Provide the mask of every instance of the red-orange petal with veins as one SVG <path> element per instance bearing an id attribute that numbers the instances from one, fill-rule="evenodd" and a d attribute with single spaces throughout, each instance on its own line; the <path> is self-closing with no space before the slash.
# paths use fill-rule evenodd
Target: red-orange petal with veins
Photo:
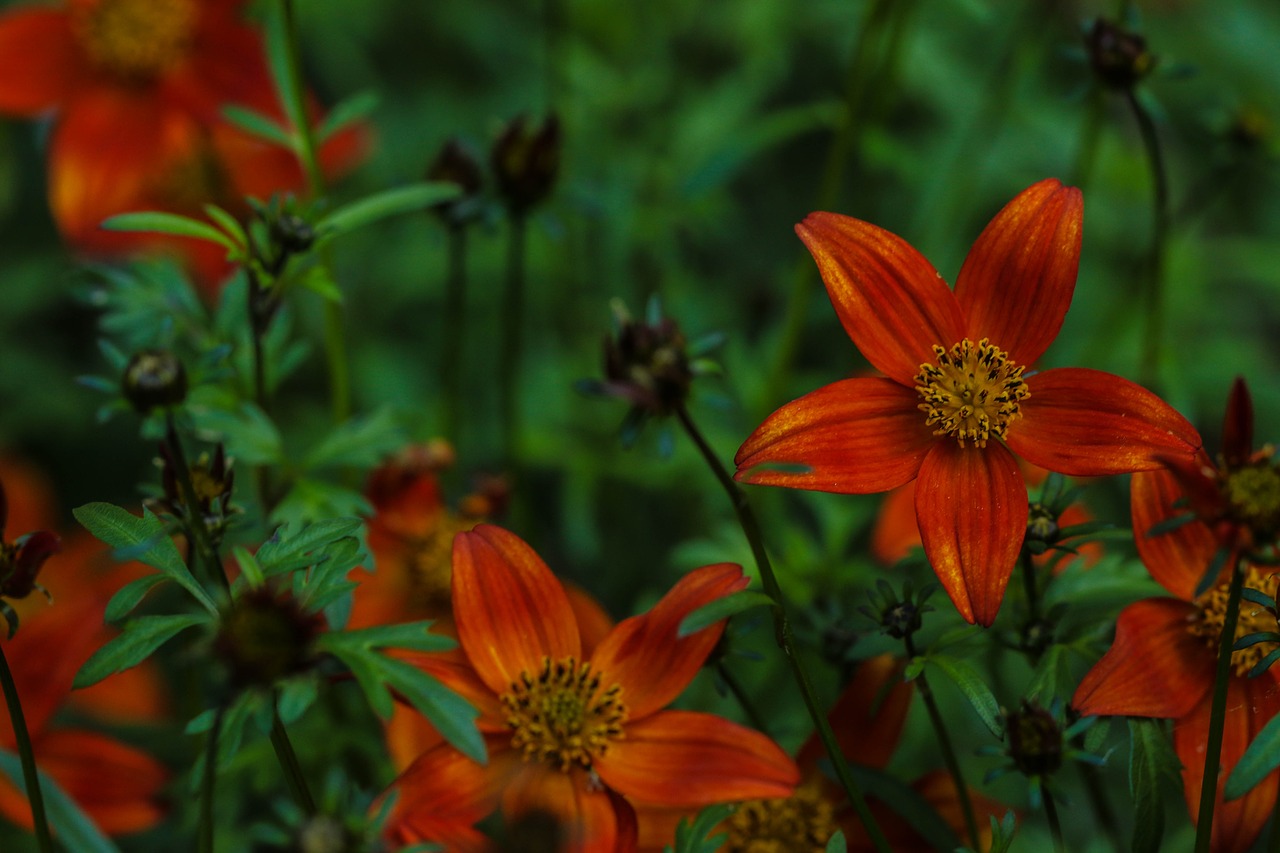
<path id="1" fill-rule="evenodd" d="M 1273 678 L 1265 676 L 1255 679 L 1233 677 L 1229 681 L 1221 754 L 1221 764 L 1211 837 L 1211 850 L 1215 853 L 1244 853 L 1252 846 L 1275 807 L 1280 771 L 1273 771 L 1243 797 L 1230 801 L 1222 800 L 1222 788 L 1252 739 L 1265 724 L 1280 711 L 1280 692 Z M 1194 823 L 1199 810 L 1212 699 L 1207 694 L 1197 707 L 1174 725 L 1174 748 L 1183 765 L 1184 795 Z"/>
<path id="2" fill-rule="evenodd" d="M 995 440 L 985 448 L 963 447 L 952 441 L 941 441 L 923 462 L 916 485 L 916 511 L 924 549 L 937 577 L 964 619 L 988 627 L 994 622 L 1024 537 L 1028 513 L 1027 491 L 1014 457 Z"/>
<path id="3" fill-rule="evenodd" d="M 770 415 L 742 445 L 734 459 L 738 469 L 735 478 L 748 483 L 844 493 L 865 494 L 886 491 L 913 480 L 925 455 L 937 441 L 918 406 L 918 393 L 888 379 L 867 377 L 836 381 L 785 405 Z M 765 465 L 781 465 L 808 470 L 779 470 Z"/>
<path id="4" fill-rule="evenodd" d="M 446 844 L 447 849 L 471 853 L 487 852 L 490 843 L 486 837 L 474 829 L 474 825 L 496 808 L 500 785 L 496 767 L 510 757 L 494 751 L 495 744 L 490 744 L 490 766 L 480 765 L 447 744 L 442 744 L 421 756 L 393 782 L 387 792 L 395 791 L 397 798 L 384 828 L 384 837 L 401 845 L 429 841 Z"/>
<path id="5" fill-rule="evenodd" d="M 591 658 L 592 670 L 600 674 L 606 687 L 616 683 L 622 687 L 621 700 L 627 706 L 630 721 L 638 720 L 664 707 L 677 697 L 695 676 L 719 640 L 725 625 L 723 621 L 683 638 L 677 636 L 678 628 L 685 617 L 702 606 L 746 587 L 749 581 L 737 564 L 723 563 L 701 567 L 689 573 L 646 613 L 624 620 L 602 641 Z"/>
<path id="6" fill-rule="evenodd" d="M 1070 304 L 1077 277 L 1082 236 L 1083 201 L 1079 189 L 1063 186 L 1057 179 L 1045 179 L 1021 192 L 993 218 L 970 250 L 956 279 L 955 296 L 965 314 L 969 338 L 986 338 L 1008 353 L 1013 362 L 1031 368 L 1057 336 Z"/>
<path id="7" fill-rule="evenodd" d="M 867 222 L 834 213 L 815 212 L 795 227 L 816 262 L 835 310 L 851 339 L 869 362 L 887 376 L 911 388 L 922 363 L 933 363 L 935 344 L 948 348 L 965 336 L 965 323 L 958 301 L 931 264 L 902 238 Z"/>
<path id="8" fill-rule="evenodd" d="M 1153 469 L 1163 465 L 1163 459 L 1172 456 L 1192 456 L 1203 443 L 1198 433 L 1186 419 L 1155 394 L 1114 374 L 1083 368 L 1056 368 L 1025 378 L 1031 395 L 1019 403 L 1022 417 L 1011 422 L 1005 440 L 1011 450 L 1035 465 L 1070 476 L 1101 476 Z"/>
<path id="9" fill-rule="evenodd" d="M 562 849 L 571 853 L 613 853 L 633 847 L 636 830 L 635 816 L 630 805 L 589 778 L 586 770 L 576 767 L 565 773 L 541 763 L 519 765 L 507 778 L 501 797 L 501 809 L 508 824 L 531 812 L 548 814 L 560 821 L 562 834 L 567 841 Z"/>
<path id="10" fill-rule="evenodd" d="M 902 679 L 904 665 L 888 653 L 860 661 L 850 682 L 827 714 L 842 754 L 850 761 L 864 767 L 885 768 L 897 748 L 914 692 L 914 684 Z M 796 762 L 806 776 L 816 770 L 826 751 L 815 733 L 809 737 L 796 755 Z"/>
<path id="11" fill-rule="evenodd" d="M 1203 639 L 1189 633 L 1190 620 L 1196 612 L 1195 605 L 1172 598 L 1150 598 L 1128 605 L 1119 615 L 1113 645 L 1083 678 L 1072 699 L 1072 705 L 1083 715 L 1118 715 L 1176 719 L 1189 713 L 1209 691 L 1213 682 L 1216 656 Z"/>
<path id="12" fill-rule="evenodd" d="M 535 673 L 541 670 L 545 659 L 558 660 L 569 656 L 580 657 L 581 649 L 576 618 L 561 584 L 531 547 L 513 533 L 492 525 L 484 524 L 455 536 L 453 551 L 452 599 L 460 643 L 479 676 L 496 695 L 507 691 L 523 672 Z"/>
<path id="13" fill-rule="evenodd" d="M 595 760 L 594 768 L 606 785 L 626 796 L 653 805 L 698 807 L 720 802 L 790 796 L 801 777 L 792 759 L 766 735 L 711 714 L 685 711 L 664 711 L 625 725 L 625 738 L 611 742 L 609 751 Z"/>
<path id="14" fill-rule="evenodd" d="M 0 114 L 24 117 L 32 117 L 62 104 L 87 72 L 86 61 L 71 30 L 66 11 L 41 8 L 24 8 L 10 11 L 0 17 L 0 95 Z"/>
<path id="15" fill-rule="evenodd" d="M 1253 451 L 1254 413 L 1251 396 L 1244 378 L 1238 376 L 1233 382 L 1229 395 L 1224 418 L 1222 443 L 1223 457 L 1228 468 L 1240 467 L 1248 462 Z"/>
<path id="16" fill-rule="evenodd" d="M 1139 555 L 1153 578 L 1172 594 L 1186 601 L 1193 600 L 1195 589 L 1212 562 L 1218 545 L 1211 529 L 1196 518 L 1168 531 L 1152 535 L 1148 532 L 1156 525 L 1191 511 L 1184 505 L 1176 505 L 1184 496 L 1176 477 L 1166 469 L 1135 473 L 1131 479 L 1131 515 L 1135 542 Z"/>

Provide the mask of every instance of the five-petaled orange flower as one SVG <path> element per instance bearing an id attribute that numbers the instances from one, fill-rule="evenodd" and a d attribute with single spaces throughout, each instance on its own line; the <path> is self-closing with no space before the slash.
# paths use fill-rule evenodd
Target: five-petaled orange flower
<path id="1" fill-rule="evenodd" d="M 647 613 L 622 621 L 589 652 L 585 652 L 577 618 L 563 587 L 533 550 L 515 535 L 492 525 L 482 525 L 454 538 L 453 604 L 462 655 L 431 670 L 476 705 L 489 754 L 487 765 L 479 765 L 445 743 L 425 753 L 392 785 L 398 796 L 385 833 L 394 844 L 433 840 L 453 851 L 484 850 L 486 843 L 473 824 L 499 807 L 509 820 L 534 812 L 549 813 L 568 829 L 571 849 L 591 853 L 634 848 L 636 825 L 631 801 L 693 810 L 713 803 L 790 795 L 800 777 L 794 762 L 766 736 L 710 714 L 662 709 L 685 689 L 721 637 L 723 621 L 681 639 L 676 633 L 683 619 L 694 610 L 747 585 L 739 565 L 707 565 L 688 574 Z"/>
<path id="2" fill-rule="evenodd" d="M 1021 545 L 1028 517 L 1027 492 L 1013 453 L 1042 468 L 1074 476 L 1108 475 L 1160 467 L 1160 457 L 1190 455 L 1201 444 L 1197 431 L 1180 415 L 1152 393 L 1117 376 L 1093 370 L 1064 368 L 1030 372 L 1060 330 L 1075 286 L 1081 242 L 1082 200 L 1080 192 L 1047 178 L 1020 193 L 987 226 L 967 256 L 952 292 L 927 260 L 901 238 L 867 222 L 832 213 L 812 213 L 796 229 L 816 261 L 842 325 L 863 354 L 885 376 L 839 380 L 786 405 L 765 420 L 737 451 L 737 477 L 745 482 L 842 493 L 877 493 L 917 480 L 915 507 L 926 555 L 962 617 L 985 626 L 993 623 Z"/>

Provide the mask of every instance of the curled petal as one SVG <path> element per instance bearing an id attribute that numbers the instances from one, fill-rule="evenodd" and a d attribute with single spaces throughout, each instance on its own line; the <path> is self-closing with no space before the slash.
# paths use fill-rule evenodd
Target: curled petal
<path id="1" fill-rule="evenodd" d="M 861 766 L 880 768 L 886 767 L 898 744 L 914 692 L 913 683 L 902 680 L 903 664 L 891 655 L 885 654 L 860 662 L 852 679 L 829 712 L 828 717 L 842 754 L 850 761 Z M 822 744 L 815 733 L 806 741 L 797 755 L 797 763 L 808 776 L 826 753 Z"/>
<path id="2" fill-rule="evenodd" d="M 790 796 L 800 779 L 799 770 L 786 753 L 765 735 L 710 714 L 681 711 L 665 711 L 626 725 L 625 738 L 612 743 L 608 752 L 596 761 L 595 768 L 604 782 L 625 796 L 647 804 L 678 807 L 699 807 L 719 802 Z"/>
<path id="3" fill-rule="evenodd" d="M 1101 476 L 1160 468 L 1166 458 L 1193 455 L 1203 444 L 1198 433 L 1188 421 L 1155 394 L 1123 378 L 1100 371 L 1078 368 L 1059 368 L 1030 376 L 1025 380 L 1031 395 L 1020 403 L 1022 417 L 1011 422 L 1006 438 L 1009 448 L 1028 461 L 1046 469 L 1073 476 Z"/>
<path id="4" fill-rule="evenodd" d="M 1112 647 L 1085 676 L 1073 696 L 1072 705 L 1084 715 L 1119 715 L 1177 719 L 1189 713 L 1208 693 L 1214 678 L 1215 655 L 1201 639 L 1188 632 L 1189 622 L 1195 611 L 1194 605 L 1171 598 L 1154 598 L 1139 601 L 1126 607 L 1120 614 Z"/>
<path id="5" fill-rule="evenodd" d="M 1046 179 L 1021 192 L 993 218 L 971 249 L 956 280 L 955 296 L 965 313 L 970 338 L 986 337 L 1008 353 L 1015 363 L 1030 366 L 1044 353 L 1059 331 L 1072 298 L 1078 270 L 1082 233 L 1083 198 L 1078 188 L 1062 186 L 1056 179 Z"/>
<path id="6" fill-rule="evenodd" d="M 1192 520 L 1164 532 L 1151 532 L 1155 526 L 1188 512 L 1178 480 L 1170 471 L 1161 469 L 1133 474 L 1131 481 L 1131 512 L 1135 543 L 1140 556 L 1153 578 L 1172 594 L 1186 601 L 1193 600 L 1195 588 L 1211 564 L 1218 546 L 1212 530 L 1200 520 Z"/>
<path id="7" fill-rule="evenodd" d="M 726 563 L 702 567 L 688 574 L 647 613 L 623 621 L 601 642 L 592 657 L 592 667 L 604 677 L 606 684 L 616 683 L 622 686 L 621 696 L 632 720 L 642 718 L 664 707 L 680 694 L 697 673 L 719 640 L 724 628 L 723 621 L 683 638 L 677 636 L 678 628 L 685 617 L 703 605 L 746 587 L 748 583 L 739 565 Z"/>
<path id="8" fill-rule="evenodd" d="M 898 383 L 911 387 L 922 363 L 934 361 L 934 345 L 949 347 L 964 336 L 964 322 L 958 302 L 932 265 L 903 239 L 870 223 L 833 213 L 817 212 L 811 214 L 795 229 L 817 263 L 832 302 L 847 333 L 870 363 Z"/>
<path id="9" fill-rule="evenodd" d="M 454 538 L 452 587 L 454 612 L 460 643 L 479 676 L 496 695 L 507 691 L 523 672 L 536 673 L 547 657 L 553 660 L 580 655 L 580 641 L 575 615 L 561 584 L 529 545 L 512 533 L 487 523 Z"/>
<path id="10" fill-rule="evenodd" d="M 28 8 L 9 12 L 0 17 L 0 79 L 5 83 L 0 88 L 0 113 L 26 117 L 35 116 L 64 102 L 77 83 L 88 70 L 84 56 L 76 44 L 68 16 L 63 10 Z"/>
<path id="11" fill-rule="evenodd" d="M 841 493 L 866 494 L 889 490 L 912 480 L 929 449 L 937 441 L 918 408 L 917 392 L 884 378 L 857 378 L 837 381 L 783 406 L 767 418 L 744 443 L 736 455 L 737 479 L 750 483 Z M 789 465 L 806 470 L 778 470 L 761 465 Z"/>
<path id="12" fill-rule="evenodd" d="M 924 550 L 939 579 L 961 615 L 968 621 L 990 626 L 994 621 L 1025 534 L 1028 512 L 1026 489 L 1014 457 L 1001 445 L 994 441 L 985 448 L 963 448 L 951 441 L 940 441 L 922 464 L 916 486 L 916 509 Z"/>

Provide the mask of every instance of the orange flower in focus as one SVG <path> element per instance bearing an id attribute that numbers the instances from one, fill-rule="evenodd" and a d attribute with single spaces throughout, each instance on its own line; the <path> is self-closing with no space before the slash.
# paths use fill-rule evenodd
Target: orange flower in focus
<path id="1" fill-rule="evenodd" d="M 681 693 L 719 641 L 724 622 L 678 639 L 677 626 L 692 610 L 747 586 L 739 566 L 728 564 L 706 566 L 688 574 L 647 613 L 620 622 L 592 651 L 584 649 L 578 618 L 561 584 L 527 544 L 502 528 L 482 525 L 455 537 L 452 590 L 461 657 L 441 657 L 431 671 L 477 706 L 489 753 L 488 765 L 478 765 L 445 743 L 427 752 L 392 784 L 398 796 L 386 828 L 387 840 L 397 844 L 435 840 L 453 851 L 485 850 L 485 839 L 472 827 L 498 806 L 509 820 L 538 812 L 549 814 L 568 829 L 571 850 L 603 853 L 634 844 L 635 816 L 631 801 L 693 810 L 711 803 L 790 795 L 800 777 L 794 763 L 768 737 L 710 714 L 661 710 Z"/>
<path id="2" fill-rule="evenodd" d="M 1074 290 L 1081 242 L 1082 200 L 1080 192 L 1049 178 L 1023 191 L 995 216 L 970 250 L 952 292 L 929 262 L 902 239 L 867 222 L 831 213 L 813 213 L 795 229 L 813 255 L 845 331 L 882 376 L 839 380 L 788 404 L 766 419 L 738 450 L 736 477 L 744 482 L 843 493 L 877 493 L 917 480 L 915 508 L 926 556 L 964 619 L 988 626 L 994 621 L 1021 545 L 1028 518 L 1027 493 L 1013 453 L 1036 465 L 1071 476 L 1105 475 L 1157 468 L 1166 456 L 1191 455 L 1200 445 L 1200 436 L 1184 418 L 1152 393 L 1115 375 L 1084 369 L 1030 370 L 1059 332 Z"/>
<path id="3" fill-rule="evenodd" d="M 27 118 L 56 112 L 49 144 L 49 198 L 52 215 L 64 239 L 79 250 L 94 255 L 120 256 L 159 245 L 179 251 L 208 286 L 227 272 L 222 248 L 196 241 L 145 234 L 104 232 L 98 226 L 108 216 L 134 210 L 162 210 L 201 217 L 203 203 L 220 204 L 238 215 L 248 212 L 240 197 L 298 190 L 304 186 L 302 171 L 291 153 L 260 141 L 225 123 L 219 112 L 225 104 L 245 106 L 288 125 L 276 100 L 260 37 L 240 21 L 244 0 L 67 0 L 61 8 L 22 8 L 0 15 L 0 113 Z M 363 145 L 360 131 L 348 131 L 331 138 L 322 153 L 327 168 L 351 166 Z"/>

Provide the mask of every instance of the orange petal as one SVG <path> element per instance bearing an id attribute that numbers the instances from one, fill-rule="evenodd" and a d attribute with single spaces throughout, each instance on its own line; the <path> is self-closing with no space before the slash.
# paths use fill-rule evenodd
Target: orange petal
<path id="1" fill-rule="evenodd" d="M 913 684 L 902 680 L 903 665 L 888 653 L 860 662 L 852 679 L 829 712 L 828 717 L 843 755 L 851 762 L 867 767 L 882 768 L 887 765 L 897 747 L 914 691 Z M 797 764 L 808 774 L 827 753 L 816 733 L 807 740 L 796 757 Z"/>
<path id="2" fill-rule="evenodd" d="M 1083 678 L 1072 699 L 1072 705 L 1084 715 L 1118 715 L 1176 719 L 1188 713 L 1209 691 L 1214 678 L 1215 656 L 1202 639 L 1189 634 L 1188 625 L 1196 607 L 1186 602 L 1168 598 L 1153 598 L 1136 602 L 1126 607 L 1118 617 L 1114 644 Z"/>
<path id="3" fill-rule="evenodd" d="M 1211 849 L 1214 853 L 1243 853 L 1251 847 L 1276 805 L 1280 771 L 1274 771 L 1241 799 L 1223 802 L 1222 788 L 1252 739 L 1265 724 L 1280 711 L 1280 694 L 1273 678 L 1264 676 L 1256 679 L 1232 677 L 1229 682 L 1216 805 L 1214 809 Z M 1184 791 L 1190 814 L 1198 815 L 1211 708 L 1211 698 L 1207 694 L 1193 711 L 1174 725 L 1174 747 L 1183 765 Z"/>
<path id="4" fill-rule="evenodd" d="M 1212 562 L 1218 546 L 1211 529 L 1200 520 L 1193 520 L 1166 532 L 1148 535 L 1153 526 L 1189 511 L 1186 505 L 1174 506 L 1185 496 L 1175 476 L 1165 469 L 1135 473 L 1131 479 L 1131 512 L 1135 543 L 1140 556 L 1154 579 L 1172 594 L 1187 601 L 1192 601 L 1196 586 Z"/>
<path id="5" fill-rule="evenodd" d="M 839 214 L 816 212 L 795 227 L 797 233 L 813 255 L 837 313 L 851 339 L 871 364 L 898 383 L 911 387 L 922 363 L 934 361 L 933 346 L 950 347 L 964 336 L 965 326 L 959 303 L 931 264 L 902 238 L 869 223 Z"/>
<path id="6" fill-rule="evenodd" d="M 744 443 L 735 457 L 738 479 L 749 483 L 843 493 L 865 494 L 889 490 L 912 480 L 927 452 L 937 441 L 919 409 L 916 391 L 884 378 L 855 378 L 834 382 L 787 404 L 768 417 Z M 757 467 L 763 465 L 803 466 L 809 470 L 789 471 Z"/>
<path id="7" fill-rule="evenodd" d="M 925 552 L 936 574 L 963 618 L 989 627 L 994 621 L 1024 538 L 1028 513 L 1027 492 L 1016 462 L 1008 450 L 994 440 L 985 448 L 963 448 L 951 441 L 940 441 L 922 464 L 916 487 L 916 511 Z"/>
<path id="8" fill-rule="evenodd" d="M 615 627 L 614 621 L 596 599 L 584 590 L 570 582 L 565 582 L 565 591 L 576 617 L 579 628 L 583 654 L 589 657 L 603 640 Z"/>
<path id="9" fill-rule="evenodd" d="M 580 642 L 576 619 L 561 584 L 531 547 L 516 535 L 498 527 L 485 524 L 457 535 L 454 540 L 452 589 L 454 612 L 460 643 L 480 677 L 495 694 L 502 694 L 525 672 L 536 673 L 548 657 L 554 660 L 570 656 L 580 657 Z"/>
<path id="10" fill-rule="evenodd" d="M 388 789 L 396 792 L 397 798 L 384 828 L 384 837 L 401 845 L 427 841 L 446 844 L 447 849 L 473 853 L 489 850 L 489 841 L 473 825 L 495 810 L 501 783 L 496 769 L 506 766 L 498 744 L 489 743 L 490 766 L 481 766 L 445 743 L 420 756 Z"/>
<path id="11" fill-rule="evenodd" d="M 679 624 L 692 612 L 702 606 L 746 587 L 749 581 L 737 564 L 723 563 L 699 568 L 686 575 L 647 613 L 624 620 L 600 643 L 591 659 L 593 670 L 600 673 L 606 685 L 616 683 L 622 686 L 621 699 L 627 706 L 631 721 L 645 717 L 664 707 L 680 694 L 697 673 L 719 640 L 724 628 L 723 621 L 683 638 L 677 638 Z"/>
<path id="12" fill-rule="evenodd" d="M 65 101 L 86 72 L 86 63 L 71 31 L 68 16 L 63 10 L 28 8 L 9 12 L 0 17 L 0 112 L 5 114 L 30 117 L 59 105 Z"/>
<path id="13" fill-rule="evenodd" d="M 590 779 L 586 770 L 577 767 L 566 774 L 540 763 L 522 765 L 509 777 L 501 798 L 502 811 L 509 824 L 532 813 L 549 815 L 560 824 L 561 832 L 568 842 L 562 849 L 576 853 L 617 853 L 634 848 L 636 827 L 634 811 L 622 799 Z"/>
<path id="14" fill-rule="evenodd" d="M 710 714 L 682 711 L 665 711 L 625 725 L 625 738 L 612 742 L 609 751 L 595 762 L 595 769 L 605 783 L 627 797 L 654 805 L 698 807 L 720 802 L 790 796 L 800 779 L 799 770 L 786 753 L 765 735 Z"/>
<path id="15" fill-rule="evenodd" d="M 1100 476 L 1161 468 L 1164 458 L 1190 456 L 1203 444 L 1199 434 L 1189 422 L 1155 394 L 1116 375 L 1083 368 L 1059 368 L 1030 376 L 1025 380 L 1031 395 L 1020 403 L 1022 417 L 1011 422 L 1006 439 L 1009 448 L 1033 464 L 1071 476 Z"/>
<path id="16" fill-rule="evenodd" d="M 892 566 L 910 554 L 913 549 L 921 545 L 921 539 L 915 511 L 915 482 L 912 481 L 889 492 L 883 499 L 873 528 L 870 549 L 873 556 L 884 565 Z"/>
<path id="17" fill-rule="evenodd" d="M 1078 188 L 1062 186 L 1056 179 L 1046 179 L 1022 191 L 993 218 L 971 249 L 956 280 L 955 296 L 964 311 L 970 338 L 986 337 L 1008 353 L 1015 363 L 1030 367 L 1044 353 L 1059 331 L 1072 297 L 1077 275 L 1082 235 L 1082 196 Z"/>

